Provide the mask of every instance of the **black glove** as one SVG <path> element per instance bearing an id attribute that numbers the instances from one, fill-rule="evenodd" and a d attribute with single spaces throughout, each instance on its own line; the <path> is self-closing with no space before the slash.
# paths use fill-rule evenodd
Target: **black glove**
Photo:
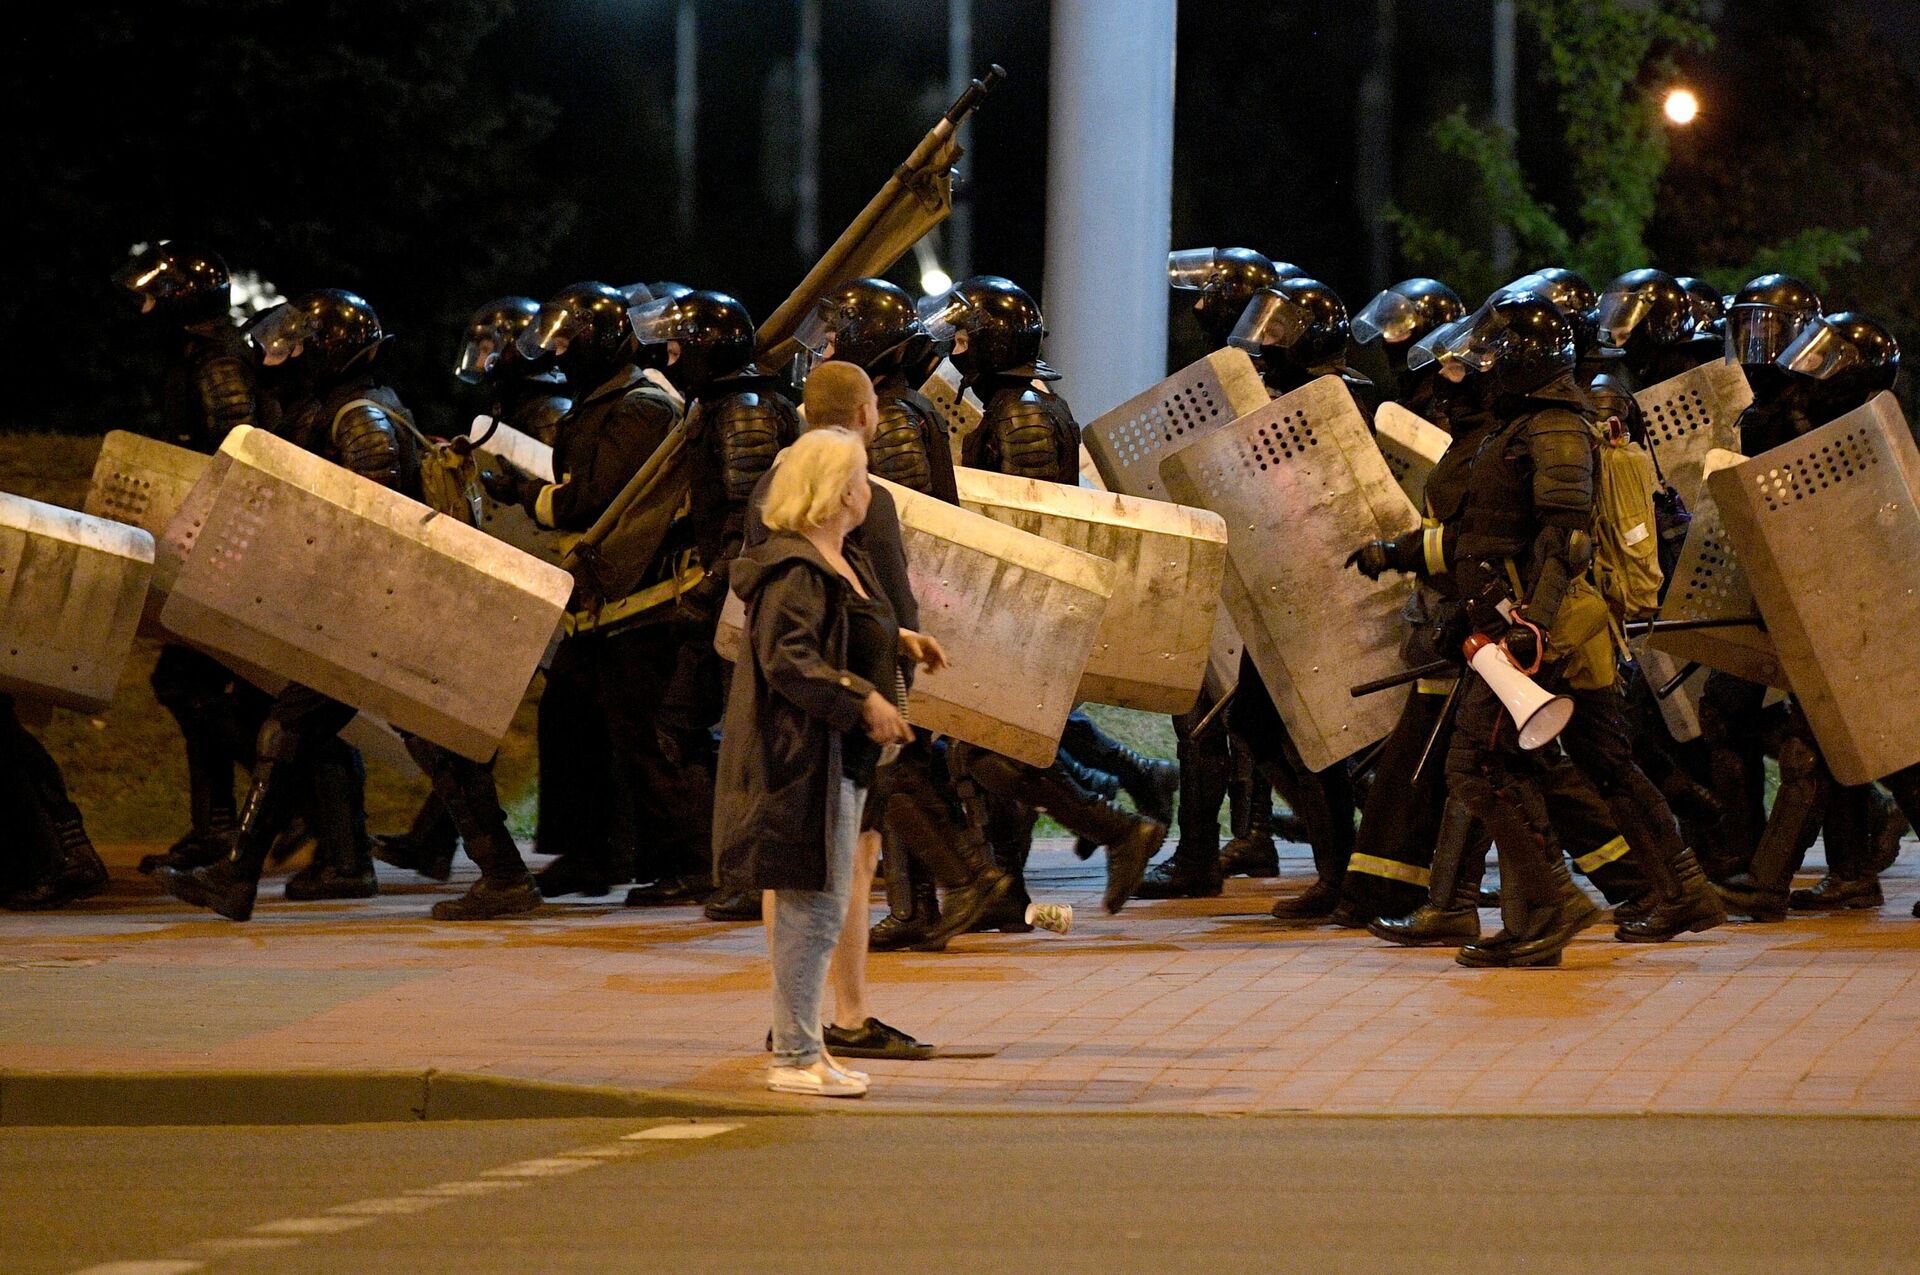
<path id="1" fill-rule="evenodd" d="M 1513 622 L 1499 640 L 1517 666 L 1523 670 L 1532 670 L 1536 668 L 1541 654 L 1540 638 L 1536 629 L 1527 624 Z"/>
<path id="2" fill-rule="evenodd" d="M 479 472 L 480 481 L 487 492 L 496 502 L 507 505 L 522 504 L 530 506 L 545 485 L 542 481 L 520 469 L 502 457 L 494 456 Z"/>
<path id="3" fill-rule="evenodd" d="M 1344 565 L 1357 570 L 1371 580 L 1376 580 L 1390 568 L 1389 555 L 1390 541 L 1372 540 L 1363 545 L 1348 556 Z"/>

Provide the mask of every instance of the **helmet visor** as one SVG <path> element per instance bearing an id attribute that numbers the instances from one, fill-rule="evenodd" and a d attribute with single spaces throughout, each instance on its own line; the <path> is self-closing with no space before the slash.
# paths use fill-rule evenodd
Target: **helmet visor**
<path id="1" fill-rule="evenodd" d="M 1375 296 L 1351 321 L 1351 333 L 1355 342 L 1364 345 L 1379 341 L 1395 345 L 1407 342 L 1417 330 L 1421 319 L 1419 308 L 1412 300 L 1397 292 L 1386 290 Z"/>
<path id="2" fill-rule="evenodd" d="M 576 331 L 572 313 L 564 306 L 545 305 L 530 325 L 521 332 L 516 342 L 520 354 L 533 362 L 564 353 Z"/>
<path id="3" fill-rule="evenodd" d="M 930 337 L 938 344 L 949 344 L 957 334 L 967 326 L 966 317 L 972 306 L 957 288 L 935 297 L 923 298 L 917 307 L 922 323 Z"/>
<path id="4" fill-rule="evenodd" d="M 1214 278 L 1219 268 L 1218 248 L 1207 247 L 1171 251 L 1168 257 L 1168 277 L 1171 288 L 1182 291 L 1201 291 Z"/>
<path id="5" fill-rule="evenodd" d="M 1442 345 L 1450 340 L 1454 330 L 1472 322 L 1470 316 L 1437 327 L 1411 345 L 1407 355 L 1407 366 L 1410 371 L 1418 371 L 1424 368 L 1436 367 L 1440 361 Z"/>
<path id="6" fill-rule="evenodd" d="M 831 358 L 835 333 L 834 326 L 827 312 L 829 303 L 824 300 L 809 310 L 794 333 L 794 338 L 810 355 L 810 367 Z"/>
<path id="7" fill-rule="evenodd" d="M 1778 357 L 1778 363 L 1789 371 L 1816 380 L 1827 380 L 1850 368 L 1865 366 L 1865 360 L 1857 347 L 1824 319 L 1815 318 Z"/>
<path id="8" fill-rule="evenodd" d="M 1602 345 L 1614 348 L 1624 348 L 1632 333 L 1653 309 L 1654 299 L 1649 290 L 1635 290 L 1617 293 L 1609 293 L 1601 298 L 1597 312 L 1598 338 Z"/>
<path id="9" fill-rule="evenodd" d="M 1795 312 L 1773 305 L 1747 303 L 1734 306 L 1727 313 L 1725 332 L 1726 352 L 1728 357 L 1741 364 L 1757 366 L 1773 363 L 1806 326 L 1807 320 Z"/>
<path id="10" fill-rule="evenodd" d="M 314 317 L 306 311 L 287 303 L 264 313 L 247 329 L 246 337 L 256 350 L 261 364 L 270 367 L 280 366 L 299 354 L 304 341 L 313 335 L 316 329 Z"/>
<path id="11" fill-rule="evenodd" d="M 1504 318 L 1488 304 L 1472 315 L 1436 329 L 1409 351 L 1408 368 L 1416 371 L 1425 366 L 1457 363 L 1475 372 L 1486 373 L 1497 363 L 1511 336 Z"/>
<path id="12" fill-rule="evenodd" d="M 1266 347 L 1290 347 L 1300 339 L 1311 325 L 1311 316 L 1307 309 L 1292 298 L 1270 289 L 1262 289 L 1253 295 L 1228 339 L 1230 345 L 1256 354 Z"/>
<path id="13" fill-rule="evenodd" d="M 469 331 L 457 357 L 453 371 L 456 378 L 468 384 L 480 384 L 488 370 L 503 353 L 501 335 L 497 329 L 482 328 Z"/>
<path id="14" fill-rule="evenodd" d="M 658 297 L 628 310 L 628 319 L 634 336 L 643 345 L 661 345 L 671 341 L 696 342 L 709 338 L 710 334 L 697 309 L 684 303 L 683 297 Z"/>

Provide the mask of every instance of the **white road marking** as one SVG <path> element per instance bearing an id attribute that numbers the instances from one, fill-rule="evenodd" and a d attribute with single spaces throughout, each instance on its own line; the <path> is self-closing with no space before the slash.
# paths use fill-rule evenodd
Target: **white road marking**
<path id="1" fill-rule="evenodd" d="M 404 1193 L 410 1196 L 449 1199 L 477 1196 L 530 1185 L 526 1180 L 488 1179 L 444 1183 L 430 1187 L 409 1189 Z"/>
<path id="2" fill-rule="evenodd" d="M 250 1228 L 251 1233 L 259 1235 L 308 1236 L 340 1233 L 370 1224 L 377 1219 L 365 1216 L 313 1216 L 272 1221 Z"/>
<path id="3" fill-rule="evenodd" d="M 680 1123 L 659 1125 L 624 1136 L 625 1141 L 652 1140 L 678 1140 L 707 1138 L 735 1130 L 742 1126 L 736 1123 Z"/>
<path id="4" fill-rule="evenodd" d="M 299 1245 L 302 1237 L 292 1236 L 243 1236 L 194 1242 L 192 1248 L 213 1255 L 243 1253 L 274 1250 Z"/>
<path id="5" fill-rule="evenodd" d="M 205 1262 L 185 1260 L 152 1260 L 148 1261 L 123 1261 L 100 1264 L 74 1271 L 70 1275 L 183 1275 L 204 1269 Z"/>
<path id="6" fill-rule="evenodd" d="M 561 1176 L 597 1166 L 602 1162 L 594 1158 L 552 1157 L 531 1160 L 484 1171 L 481 1178 L 540 1178 Z"/>
<path id="7" fill-rule="evenodd" d="M 362 1200 L 331 1207 L 325 1211 L 330 1214 L 342 1214 L 378 1217 L 414 1214 L 433 1207 L 439 1202 L 430 1197 L 409 1197 L 403 1196 Z"/>

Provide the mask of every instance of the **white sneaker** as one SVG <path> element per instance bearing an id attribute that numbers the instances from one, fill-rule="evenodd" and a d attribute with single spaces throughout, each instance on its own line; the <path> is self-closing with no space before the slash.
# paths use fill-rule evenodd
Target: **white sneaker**
<path id="1" fill-rule="evenodd" d="M 767 1087 L 771 1091 L 822 1097 L 862 1097 L 869 1091 L 867 1082 L 834 1069 L 821 1060 L 808 1067 L 771 1066 L 767 1073 Z"/>
<path id="2" fill-rule="evenodd" d="M 870 1075 L 863 1071 L 854 1069 L 825 1051 L 824 1047 L 821 1054 L 821 1060 L 831 1069 L 841 1074 L 864 1084 L 870 1081 Z"/>

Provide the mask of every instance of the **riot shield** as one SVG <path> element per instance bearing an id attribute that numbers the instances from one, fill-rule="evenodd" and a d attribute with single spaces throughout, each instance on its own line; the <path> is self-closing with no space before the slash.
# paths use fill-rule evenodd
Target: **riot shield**
<path id="1" fill-rule="evenodd" d="M 1169 492 L 1182 502 L 1219 512 L 1231 531 L 1222 598 L 1307 767 L 1319 772 L 1389 734 L 1401 711 L 1403 695 L 1349 696 L 1350 686 L 1401 672 L 1401 614 L 1413 587 L 1411 579 L 1394 573 L 1372 582 L 1343 564 L 1354 548 L 1372 539 L 1390 538 L 1418 526 L 1420 518 L 1395 480 L 1342 380 L 1325 376 L 1169 454 L 1160 467 Z"/>
<path id="2" fill-rule="evenodd" d="M 942 360 L 918 391 L 935 407 L 944 424 L 953 464 L 958 467 L 962 462 L 962 450 L 966 437 L 977 429 L 983 418 L 983 406 L 970 389 L 962 389 L 962 375 L 950 360 Z"/>
<path id="3" fill-rule="evenodd" d="M 1656 693 L 1679 675 L 1686 663 L 1648 645 L 1646 638 L 1634 640 L 1631 645 L 1645 681 L 1654 692 L 1664 725 L 1670 736 L 1677 742 L 1689 742 L 1701 737 L 1700 706 L 1708 670 L 1703 665 L 1683 679 L 1679 687 L 1663 698 Z"/>
<path id="4" fill-rule="evenodd" d="M 155 542 L 146 530 L 10 494 L 0 492 L 0 692 L 45 700 L 81 711 L 96 712 L 109 706 L 130 651 L 152 576 Z"/>
<path id="5" fill-rule="evenodd" d="M 1754 397 L 1741 365 L 1721 360 L 1695 368 L 1634 395 L 1645 416 L 1651 452 L 1665 478 L 1691 510 L 1705 482 L 1704 463 L 1709 450 L 1740 451 L 1738 419 Z"/>
<path id="6" fill-rule="evenodd" d="M 1419 415 L 1393 402 L 1385 402 L 1375 412 L 1375 440 L 1394 478 L 1417 511 L 1424 511 L 1424 486 L 1427 476 L 1449 446 L 1451 439 L 1446 432 Z"/>
<path id="7" fill-rule="evenodd" d="M 554 483 L 552 447 L 486 415 L 476 416 L 468 432 L 482 470 L 490 466 L 489 456 L 497 456 L 545 482 Z M 540 526 L 520 505 L 499 503 L 489 496 L 483 503 L 481 529 L 533 557 L 560 566 L 575 536 Z"/>
<path id="8" fill-rule="evenodd" d="M 1161 484 L 1160 461 L 1164 455 L 1231 424 L 1235 419 L 1265 406 L 1271 397 L 1250 357 L 1242 350 L 1231 348 L 1214 352 L 1085 425 L 1081 438 L 1109 490 L 1148 499 L 1169 500 Z"/>
<path id="9" fill-rule="evenodd" d="M 951 663 L 942 673 L 917 673 L 905 714 L 914 724 L 1037 766 L 1051 765 L 1113 593 L 1117 568 L 1111 561 L 1051 542 L 979 514 L 876 478 L 894 496 L 923 631 L 939 638 Z M 737 660 L 746 610 L 738 597 L 729 591 L 713 644 L 724 658 Z"/>
<path id="10" fill-rule="evenodd" d="M 1707 482 L 1792 685 L 1833 775 L 1842 784 L 1865 784 L 1920 761 L 1920 538 L 1920 454 L 1893 394 L 1883 393 L 1853 412 L 1738 466 L 1712 473 Z"/>
<path id="11" fill-rule="evenodd" d="M 158 637 L 162 632 L 158 622 L 159 610 L 173 584 L 184 555 L 166 541 L 168 526 L 212 461 L 211 456 L 126 431 L 111 431 L 105 436 L 82 508 L 87 514 L 145 529 L 156 542 L 153 579 L 142 615 L 140 631 Z"/>
<path id="12" fill-rule="evenodd" d="M 1691 510 L 1693 519 L 1657 619 L 1663 622 L 1732 619 L 1758 614 L 1743 564 L 1726 533 L 1710 486 L 1703 483 Z M 1788 683 L 1767 631 L 1755 626 L 1737 625 L 1728 627 L 1654 633 L 1647 645 L 1682 662 L 1694 661 L 1764 685 L 1786 687 Z M 1739 453 L 1714 449 L 1702 459 L 1705 475 L 1743 462 Z"/>
<path id="13" fill-rule="evenodd" d="M 162 615 L 163 624 L 186 641 L 320 691 L 477 761 L 490 758 L 507 729 L 569 598 L 572 577 L 470 527 L 257 429 L 236 429 L 223 444 L 213 497 Z"/>
<path id="14" fill-rule="evenodd" d="M 1225 565 L 1227 534 L 1218 516 L 1203 510 L 962 467 L 955 471 L 961 505 L 998 522 L 1115 563 L 1114 589 L 1077 693 L 1080 700 L 1167 714 L 1183 713 L 1192 708 L 1203 681 Z"/>

